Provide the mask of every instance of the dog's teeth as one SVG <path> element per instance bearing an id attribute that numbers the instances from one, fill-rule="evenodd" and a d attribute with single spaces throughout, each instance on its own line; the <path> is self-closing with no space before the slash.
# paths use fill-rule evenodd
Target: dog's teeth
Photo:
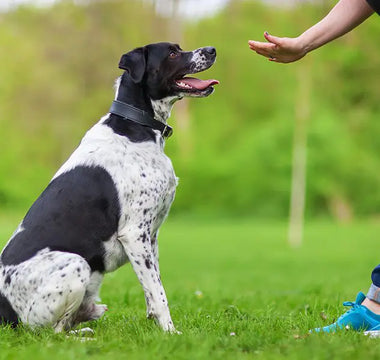
<path id="1" fill-rule="evenodd" d="M 177 85 L 184 88 L 191 88 L 191 86 L 185 83 L 181 82 L 177 82 Z"/>

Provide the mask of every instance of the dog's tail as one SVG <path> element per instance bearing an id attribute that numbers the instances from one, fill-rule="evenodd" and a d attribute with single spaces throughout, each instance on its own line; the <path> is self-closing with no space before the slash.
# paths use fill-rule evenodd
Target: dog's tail
<path id="1" fill-rule="evenodd" d="M 14 328 L 19 322 L 19 320 L 17 314 L 13 308 L 12 307 L 7 298 L 0 292 L 0 324 L 6 324 L 10 325 Z"/>

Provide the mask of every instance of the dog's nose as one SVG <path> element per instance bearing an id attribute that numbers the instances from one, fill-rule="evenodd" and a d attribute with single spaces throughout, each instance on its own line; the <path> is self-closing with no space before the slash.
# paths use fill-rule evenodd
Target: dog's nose
<path id="1" fill-rule="evenodd" d="M 216 55 L 216 49 L 213 47 L 206 47 L 204 48 L 207 53 L 211 55 Z"/>

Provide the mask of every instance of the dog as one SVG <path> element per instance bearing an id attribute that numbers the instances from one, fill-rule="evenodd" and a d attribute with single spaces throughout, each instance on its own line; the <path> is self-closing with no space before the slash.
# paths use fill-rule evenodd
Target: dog
<path id="1" fill-rule="evenodd" d="M 0 322 L 14 326 L 21 322 L 30 326 L 51 326 L 57 332 L 66 331 L 83 322 L 100 318 L 107 309 L 106 305 L 98 304 L 100 287 L 104 274 L 115 270 L 126 263 L 130 262 L 142 286 L 145 296 L 148 319 L 153 317 L 164 331 L 175 332 L 159 270 L 157 237 L 159 228 L 166 217 L 175 195 L 177 180 L 170 160 L 164 153 L 165 139 L 171 135 L 172 129 L 167 123 L 173 104 L 184 97 L 206 97 L 212 93 L 217 80 L 203 80 L 185 76 L 203 71 L 212 66 L 216 58 L 216 50 L 212 47 L 204 47 L 186 53 L 176 44 L 161 42 L 134 49 L 121 57 L 118 67 L 124 71 L 116 83 L 116 94 L 109 112 L 85 134 L 79 146 L 58 171 L 46 188 L 34 203 L 3 250 L 0 257 Z"/>

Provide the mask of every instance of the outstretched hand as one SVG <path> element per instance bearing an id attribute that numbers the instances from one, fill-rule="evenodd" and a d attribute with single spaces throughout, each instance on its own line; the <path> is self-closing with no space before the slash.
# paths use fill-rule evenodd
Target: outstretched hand
<path id="1" fill-rule="evenodd" d="M 307 52 L 300 43 L 299 38 L 283 38 L 270 35 L 266 32 L 264 34 L 265 39 L 269 42 L 260 42 L 251 40 L 248 42 L 250 49 L 263 56 L 267 57 L 271 61 L 282 63 L 288 63 L 293 62 L 300 59 L 305 56 Z"/>

